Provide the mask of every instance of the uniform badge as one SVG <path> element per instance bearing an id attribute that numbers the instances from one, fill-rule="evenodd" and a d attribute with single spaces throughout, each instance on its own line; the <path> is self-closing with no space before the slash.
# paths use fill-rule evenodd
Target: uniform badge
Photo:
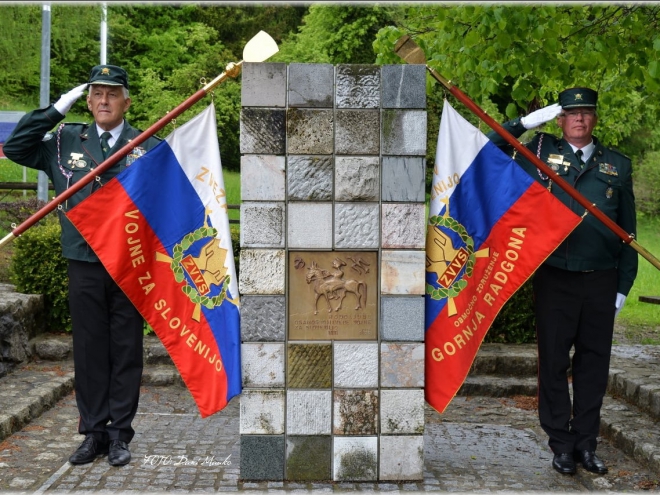
<path id="1" fill-rule="evenodd" d="M 130 165 L 146 153 L 145 149 L 141 147 L 135 147 L 127 157 L 126 160 L 126 166 Z"/>
<path id="2" fill-rule="evenodd" d="M 68 160 L 67 164 L 71 166 L 73 168 L 83 168 L 87 167 L 87 162 L 81 158 L 85 155 L 82 153 L 76 153 L 72 152 L 71 154 L 71 158 Z"/>
<path id="3" fill-rule="evenodd" d="M 606 191 L 605 195 L 607 199 L 611 199 L 613 195 L 613 189 L 610 187 L 608 187 Z"/>
<path id="4" fill-rule="evenodd" d="M 610 164 L 606 163 L 600 163 L 599 166 L 599 172 L 612 176 L 618 176 L 618 171 L 616 167 Z"/>

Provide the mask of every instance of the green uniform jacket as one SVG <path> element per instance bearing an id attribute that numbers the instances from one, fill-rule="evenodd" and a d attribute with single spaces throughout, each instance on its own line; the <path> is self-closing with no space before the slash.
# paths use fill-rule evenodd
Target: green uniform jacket
<path id="1" fill-rule="evenodd" d="M 3 150 L 7 157 L 18 164 L 44 171 L 52 182 L 57 195 L 65 191 L 68 187 L 82 179 L 91 170 L 104 161 L 97 130 L 95 125 L 66 123 L 50 132 L 64 117 L 52 105 L 46 108 L 33 111 L 23 117 L 5 143 Z M 63 256 L 69 259 L 92 262 L 100 261 L 96 255 L 64 214 L 60 211 L 59 216 L 62 229 L 61 238 Z M 102 174 L 99 179 L 88 184 L 67 200 L 62 206 L 65 212 L 73 207 L 126 168 L 127 157 L 123 157 L 120 161 Z M 111 150 L 110 154 L 118 150 L 142 133 L 125 122 L 120 136 Z M 161 141 L 157 138 L 152 137 L 141 144 L 141 151 L 148 151 Z"/>
<path id="2" fill-rule="evenodd" d="M 632 166 L 629 158 L 617 151 L 606 147 L 593 136 L 595 148 L 584 169 L 580 168 L 579 161 L 568 142 L 553 135 L 538 132 L 526 146 L 570 185 L 628 233 L 636 235 L 636 217 L 632 178 Z M 624 242 L 598 219 L 588 213 L 579 225 L 545 262 L 549 265 L 571 271 L 586 271 L 618 268 L 618 292 L 627 296 L 637 275 L 638 259 L 636 251 Z M 556 184 L 551 184 L 551 193 L 577 214 L 583 216 L 585 209 Z M 552 178 L 544 175 L 528 160 L 517 153 L 514 159 L 536 180 L 548 187 Z M 502 125 L 516 138 L 520 137 L 526 130 L 518 118 Z M 487 136 L 492 142 L 511 155 L 515 149 L 496 133 L 491 131 Z"/>

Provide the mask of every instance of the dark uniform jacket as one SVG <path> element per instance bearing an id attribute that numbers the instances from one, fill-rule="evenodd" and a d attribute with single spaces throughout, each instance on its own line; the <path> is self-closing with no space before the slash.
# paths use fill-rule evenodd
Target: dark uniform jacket
<path id="1" fill-rule="evenodd" d="M 595 148 L 586 165 L 581 169 L 578 159 L 569 143 L 563 139 L 547 133 L 537 133 L 526 146 L 570 185 L 628 233 L 636 235 L 636 218 L 632 179 L 632 166 L 629 158 L 617 151 L 606 147 L 593 136 Z M 618 268 L 618 292 L 627 296 L 637 274 L 638 260 L 636 251 L 624 242 L 598 219 L 588 213 L 579 225 L 545 262 L 551 266 L 572 271 L 586 271 Z M 543 174 L 528 160 L 517 153 L 514 158 L 529 174 L 547 188 L 553 178 Z M 581 217 L 586 209 L 554 183 L 550 192 Z M 518 118 L 502 125 L 515 137 L 520 137 L 526 130 Z M 511 154 L 515 150 L 494 131 L 487 136 L 498 146 Z"/>
<path id="2" fill-rule="evenodd" d="M 96 125 L 66 123 L 53 129 L 64 117 L 52 105 L 44 109 L 39 109 L 26 114 L 19 122 L 5 144 L 3 150 L 6 156 L 15 162 L 28 167 L 44 171 L 52 182 L 57 195 L 81 179 L 94 168 L 104 161 Z M 60 210 L 59 215 L 62 230 L 61 237 L 62 251 L 65 258 L 82 261 L 95 262 L 99 259 L 66 217 Z M 126 168 L 127 157 L 123 157 L 119 162 L 106 171 L 98 178 L 85 186 L 61 205 L 66 212 Z M 142 132 L 132 127 L 125 120 L 122 132 L 107 156 L 120 149 Z M 142 150 L 147 151 L 160 142 L 159 138 L 151 137 L 141 144 Z"/>

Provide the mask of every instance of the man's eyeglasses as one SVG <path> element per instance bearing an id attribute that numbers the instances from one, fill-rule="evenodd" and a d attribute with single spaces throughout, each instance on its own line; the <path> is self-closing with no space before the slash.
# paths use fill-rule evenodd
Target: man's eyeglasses
<path id="1" fill-rule="evenodd" d="M 581 116 L 586 119 L 587 118 L 592 118 L 594 117 L 596 112 L 593 110 L 570 110 L 562 113 L 560 116 L 567 117 L 573 119 L 578 118 L 576 117 Z"/>

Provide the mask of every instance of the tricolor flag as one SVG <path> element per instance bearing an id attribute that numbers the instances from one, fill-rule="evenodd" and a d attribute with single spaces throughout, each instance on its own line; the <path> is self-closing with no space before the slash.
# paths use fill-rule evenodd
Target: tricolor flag
<path id="1" fill-rule="evenodd" d="M 425 400 L 439 412 L 443 412 L 463 383 L 487 331 L 505 303 L 579 223 L 581 219 L 555 198 L 481 132 L 462 117 L 445 101 L 441 120 L 433 178 L 426 245 Z"/>
<path id="2" fill-rule="evenodd" d="M 66 214 L 94 250 L 110 274 L 130 299 L 164 344 L 204 418 L 224 408 L 230 399 L 241 392 L 239 305 L 237 284 L 218 141 L 214 106 L 210 106 L 194 118 L 171 133 L 168 137 L 95 193 Z"/>

